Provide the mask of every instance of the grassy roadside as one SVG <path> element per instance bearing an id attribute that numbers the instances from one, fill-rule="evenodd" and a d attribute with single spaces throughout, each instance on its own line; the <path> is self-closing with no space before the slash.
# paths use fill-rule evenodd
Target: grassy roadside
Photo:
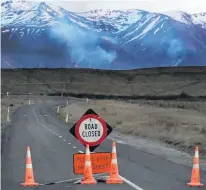
<path id="1" fill-rule="evenodd" d="M 3 143 L 5 136 L 6 130 L 10 127 L 11 121 L 11 117 L 14 111 L 18 108 L 24 105 L 28 104 L 28 100 L 23 97 L 19 96 L 1 96 L 1 140 Z M 9 121 L 7 121 L 8 106 L 10 108 L 9 111 L 10 109 L 9 117 Z"/>
<path id="2" fill-rule="evenodd" d="M 206 102 L 167 101 L 132 101 L 131 103 L 111 100 L 89 100 L 89 102 L 76 103 L 60 109 L 60 117 L 65 120 L 66 114 L 70 115 L 68 123 L 75 123 L 84 113 L 87 109 L 91 108 L 107 121 L 110 125 L 119 131 L 124 134 L 130 134 L 138 136 L 161 141 L 168 145 L 187 152 L 193 154 L 195 145 L 198 145 L 200 149 L 200 155 L 206 159 Z"/>

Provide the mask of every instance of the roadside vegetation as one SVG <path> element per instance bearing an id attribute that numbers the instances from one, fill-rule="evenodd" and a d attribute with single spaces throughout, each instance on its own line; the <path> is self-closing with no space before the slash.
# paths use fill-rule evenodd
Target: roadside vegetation
<path id="1" fill-rule="evenodd" d="M 92 109 L 103 118 L 114 128 L 124 134 L 134 135 L 160 141 L 168 145 L 187 152 L 193 154 L 195 145 L 198 145 L 200 149 L 200 155 L 206 159 L 206 102 L 200 101 L 202 102 L 172 101 L 133 101 L 129 102 L 113 100 L 89 100 L 89 102 L 79 102 L 60 109 L 60 117 L 65 120 L 66 114 L 70 115 L 68 123 L 73 124 L 83 115 L 86 110 L 90 108 Z"/>
<path id="2" fill-rule="evenodd" d="M 19 107 L 23 105 L 24 105 L 25 101 L 21 97 L 17 96 L 12 96 L 12 97 L 4 95 L 2 96 L 1 97 L 1 141 L 3 145 L 5 134 L 7 130 L 10 126 L 11 122 L 11 118 L 14 111 Z M 9 108 L 9 118 L 7 118 L 8 112 L 8 106 Z M 2 148 L 1 150 L 3 150 Z M 7 120 L 8 119 L 10 120 Z"/>

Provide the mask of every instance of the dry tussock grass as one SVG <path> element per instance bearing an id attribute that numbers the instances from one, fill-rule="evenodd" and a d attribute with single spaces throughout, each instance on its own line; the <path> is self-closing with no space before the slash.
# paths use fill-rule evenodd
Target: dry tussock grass
<path id="1" fill-rule="evenodd" d="M 176 146 L 180 149 L 193 152 L 194 145 L 199 145 L 201 149 L 201 155 L 206 156 L 206 131 L 205 102 L 198 102 L 194 103 L 188 102 L 168 102 L 149 102 L 142 102 L 137 104 L 111 100 L 90 100 L 89 103 L 83 103 L 73 104 L 61 110 L 60 114 L 64 117 L 67 112 L 71 117 L 70 123 L 76 122 L 84 113 L 87 109 L 91 108 L 98 114 L 106 120 L 111 126 L 125 134 L 131 134 L 152 139 L 157 139 L 173 146 Z M 184 105 L 184 108 L 179 108 L 178 104 L 179 105 Z"/>

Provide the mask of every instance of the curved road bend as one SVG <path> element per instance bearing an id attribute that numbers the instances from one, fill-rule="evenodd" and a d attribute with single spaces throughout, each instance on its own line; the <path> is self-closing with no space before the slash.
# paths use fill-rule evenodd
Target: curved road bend
<path id="1" fill-rule="evenodd" d="M 78 180 L 77 178 L 82 177 L 73 174 L 73 153 L 81 152 L 85 152 L 85 148 L 69 133 L 69 128 L 63 121 L 59 121 L 55 113 L 50 109 L 59 102 L 55 101 L 50 103 L 46 103 L 36 104 L 19 108 L 13 115 L 11 129 L 9 130 L 8 137 L 4 144 L 2 158 L 2 190 L 14 190 L 26 189 L 20 186 L 20 183 L 24 181 L 25 169 L 25 162 L 26 148 L 27 144 L 31 147 L 31 151 L 35 180 L 42 184 L 53 182 L 59 182 L 52 185 L 43 185 L 33 189 L 41 190 L 66 189 L 79 190 L 83 189 L 87 190 L 130 190 L 134 189 L 139 190 L 187 190 L 192 189 L 185 185 L 190 180 L 191 168 L 173 163 L 139 151 L 128 145 L 122 144 L 117 144 L 119 170 L 120 174 L 124 179 L 125 183 L 121 185 L 108 185 L 104 183 L 99 183 L 95 185 L 85 185 L 75 184 L 74 182 Z M 94 151 L 107 151 L 111 152 L 112 141 L 107 139 Z M 201 182 L 206 185 L 206 172 L 201 172 Z M 69 182 L 61 182 L 70 179 L 76 179 Z M 195 190 L 200 188 L 191 188 Z M 206 189 L 205 187 L 200 189 Z"/>

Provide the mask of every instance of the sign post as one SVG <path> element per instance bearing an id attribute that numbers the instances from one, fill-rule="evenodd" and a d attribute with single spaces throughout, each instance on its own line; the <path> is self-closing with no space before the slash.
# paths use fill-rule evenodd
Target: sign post
<path id="1" fill-rule="evenodd" d="M 70 133 L 76 138 L 80 141 L 80 143 L 86 146 L 87 143 L 90 147 L 90 151 L 93 152 L 105 139 L 112 131 L 113 130 L 111 126 L 110 126 L 98 115 L 91 109 L 89 109 L 74 125 L 70 130 Z"/>

